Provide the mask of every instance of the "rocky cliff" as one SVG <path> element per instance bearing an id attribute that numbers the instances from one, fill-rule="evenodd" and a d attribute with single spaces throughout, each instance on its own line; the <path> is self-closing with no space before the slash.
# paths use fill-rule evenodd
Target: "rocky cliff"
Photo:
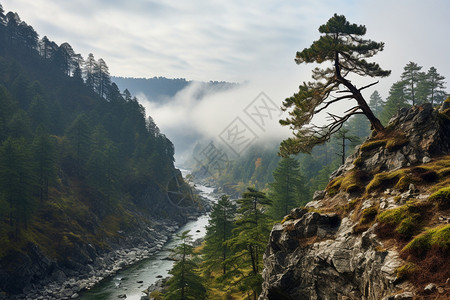
<path id="1" fill-rule="evenodd" d="M 46 252 L 35 243 L 29 242 L 18 250 L 10 251 L 0 259 L 0 299 L 67 299 L 76 298 L 81 290 L 88 289 L 105 278 L 114 274 L 124 267 L 151 256 L 158 252 L 179 227 L 181 225 L 186 223 L 188 219 L 195 218 L 205 213 L 209 208 L 209 201 L 199 198 L 199 205 L 193 205 L 182 207 L 169 206 L 165 197 L 160 195 L 160 199 L 154 199 L 159 195 L 150 190 L 141 196 L 143 201 L 152 202 L 155 210 L 165 210 L 169 215 L 157 217 L 135 207 L 129 207 L 121 213 L 130 215 L 130 224 L 125 224 L 124 228 L 113 226 L 102 228 L 110 234 L 104 234 L 101 238 L 89 241 L 74 233 L 68 236 L 67 242 L 62 253 L 53 256 Z M 83 224 L 93 224 L 82 229 L 86 231 L 98 231 L 101 223 L 95 223 L 98 218 L 95 214 L 91 213 L 85 218 L 91 218 Z M 75 218 L 67 215 L 68 221 L 75 222 Z M 45 239 L 44 243 L 51 243 Z"/>
<path id="2" fill-rule="evenodd" d="M 416 298 L 449 299 L 450 295 L 450 226 L 448 222 L 450 215 L 450 116 L 449 109 L 434 110 L 430 104 L 401 110 L 390 122 L 385 133 L 370 137 L 331 177 L 327 189 L 316 193 L 313 200 L 303 208 L 294 209 L 281 223 L 274 225 L 264 258 L 263 291 L 259 299 L 411 299 Z"/>

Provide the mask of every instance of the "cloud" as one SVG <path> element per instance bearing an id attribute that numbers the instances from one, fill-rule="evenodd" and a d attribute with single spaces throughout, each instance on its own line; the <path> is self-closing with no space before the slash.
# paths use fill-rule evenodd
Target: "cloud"
<path id="1" fill-rule="evenodd" d="M 173 97 L 159 103 L 151 102 L 141 93 L 137 94 L 137 98 L 146 109 L 146 113 L 152 117 L 160 128 L 175 144 L 177 160 L 183 160 L 199 140 L 212 141 L 228 148 L 226 134 L 239 118 L 239 131 L 246 130 L 252 134 L 257 142 L 277 144 L 289 135 L 288 129 L 281 127 L 278 122 L 280 118 L 282 98 L 274 91 L 269 90 L 265 91 L 260 90 L 261 83 L 254 83 L 250 82 L 225 91 L 209 93 L 204 93 L 205 84 L 193 82 Z M 199 94 L 203 95 L 199 100 Z"/>
<path id="2" fill-rule="evenodd" d="M 164 132 L 187 140 L 197 134 L 207 137 L 216 136 L 237 116 L 241 116 L 246 105 L 263 91 L 280 106 L 282 100 L 296 92 L 301 82 L 311 80 L 310 65 L 297 66 L 294 62 L 295 53 L 312 44 L 319 36 L 318 27 L 323 24 L 335 13 L 344 14 L 350 22 L 367 25 L 367 39 L 385 42 L 385 50 L 372 59 L 383 67 L 393 71 L 390 77 L 381 79 L 379 84 L 365 91 L 366 98 L 376 89 L 386 99 L 391 85 L 398 80 L 404 66 L 410 61 L 417 62 L 426 71 L 433 65 L 441 75 L 450 78 L 450 66 L 447 62 L 450 45 L 447 13 L 450 9 L 450 2 L 446 0 L 425 1 L 421 0 L 348 0 L 342 1 L 326 0 L 246 1 L 228 0 L 212 1 L 200 0 L 175 2 L 162 0 L 146 1 L 103 0 L 54 1 L 50 0 L 2 0 L 3 9 L 15 11 L 42 36 L 46 35 L 57 43 L 69 42 L 75 50 L 86 56 L 91 53 L 107 62 L 111 74 L 116 76 L 145 77 L 161 76 L 202 81 L 214 80 L 236 82 L 251 81 L 239 89 L 209 96 L 201 101 L 192 101 L 192 95 L 197 87 L 193 85 L 182 92 L 166 106 L 156 106 L 146 103 L 147 110 Z M 364 78 L 353 81 L 360 87 L 372 82 L 372 78 Z"/>

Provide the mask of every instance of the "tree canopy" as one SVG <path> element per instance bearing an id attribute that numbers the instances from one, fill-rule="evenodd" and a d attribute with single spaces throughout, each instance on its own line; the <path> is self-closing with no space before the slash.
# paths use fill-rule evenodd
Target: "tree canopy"
<path id="1" fill-rule="evenodd" d="M 384 48 L 384 43 L 361 38 L 366 34 L 366 27 L 362 25 L 352 24 L 347 21 L 345 16 L 336 14 L 318 29 L 322 36 L 309 47 L 296 54 L 295 60 L 297 64 L 308 63 L 319 63 L 330 62 L 331 66 L 324 69 L 316 67 L 313 71 L 313 82 L 304 82 L 299 88 L 299 92 L 284 101 L 282 110 L 289 110 L 290 117 L 280 121 L 281 125 L 289 126 L 294 132 L 294 137 L 283 141 L 281 145 L 280 154 L 284 156 L 301 152 L 310 152 L 314 146 L 329 140 L 331 135 L 339 130 L 350 117 L 356 114 L 365 114 L 375 131 L 383 131 L 384 127 L 374 114 L 362 95 L 361 91 L 377 83 L 377 82 L 358 88 L 346 77 L 351 74 L 374 77 L 384 77 L 389 75 L 391 71 L 383 70 L 377 63 L 369 62 L 365 59 L 372 57 Z M 343 100 L 356 100 L 356 105 L 346 111 L 342 117 L 326 110 L 332 105 Z M 321 112 L 327 112 L 330 122 L 323 126 L 311 124 L 313 117 Z"/>

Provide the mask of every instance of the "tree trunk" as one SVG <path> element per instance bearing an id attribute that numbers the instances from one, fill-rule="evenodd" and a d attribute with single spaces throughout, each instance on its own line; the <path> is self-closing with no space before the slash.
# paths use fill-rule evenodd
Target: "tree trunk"
<path id="1" fill-rule="evenodd" d="M 337 51 L 335 54 L 335 71 L 337 80 L 346 86 L 353 95 L 354 98 L 357 102 L 359 107 L 368 119 L 371 124 L 372 128 L 378 132 L 384 132 L 384 127 L 378 119 L 373 113 L 361 93 L 351 82 L 344 78 L 341 74 L 339 63 L 339 54 Z"/>

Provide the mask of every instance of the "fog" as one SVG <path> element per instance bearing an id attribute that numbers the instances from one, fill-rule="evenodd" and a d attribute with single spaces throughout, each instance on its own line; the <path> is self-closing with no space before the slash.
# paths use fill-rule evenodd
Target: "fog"
<path id="1" fill-rule="evenodd" d="M 165 100 L 162 104 L 149 101 L 142 92 L 136 95 L 140 103 L 145 107 L 147 115 L 151 116 L 164 134 L 174 143 L 176 152 L 176 162 L 183 163 L 192 153 L 193 148 L 200 140 L 204 143 L 211 141 L 233 152 L 237 155 L 241 155 L 251 143 L 265 143 L 278 144 L 285 138 L 289 136 L 289 129 L 279 125 L 279 119 L 288 115 L 282 112 L 280 108 L 283 100 L 294 92 L 288 88 L 283 92 L 283 87 L 275 90 L 266 85 L 266 91 L 262 82 L 246 82 L 228 90 L 211 93 L 202 93 L 204 84 L 193 82 L 174 96 Z M 231 145 L 234 139 L 235 145 Z M 203 94 L 202 98 L 197 96 Z"/>

